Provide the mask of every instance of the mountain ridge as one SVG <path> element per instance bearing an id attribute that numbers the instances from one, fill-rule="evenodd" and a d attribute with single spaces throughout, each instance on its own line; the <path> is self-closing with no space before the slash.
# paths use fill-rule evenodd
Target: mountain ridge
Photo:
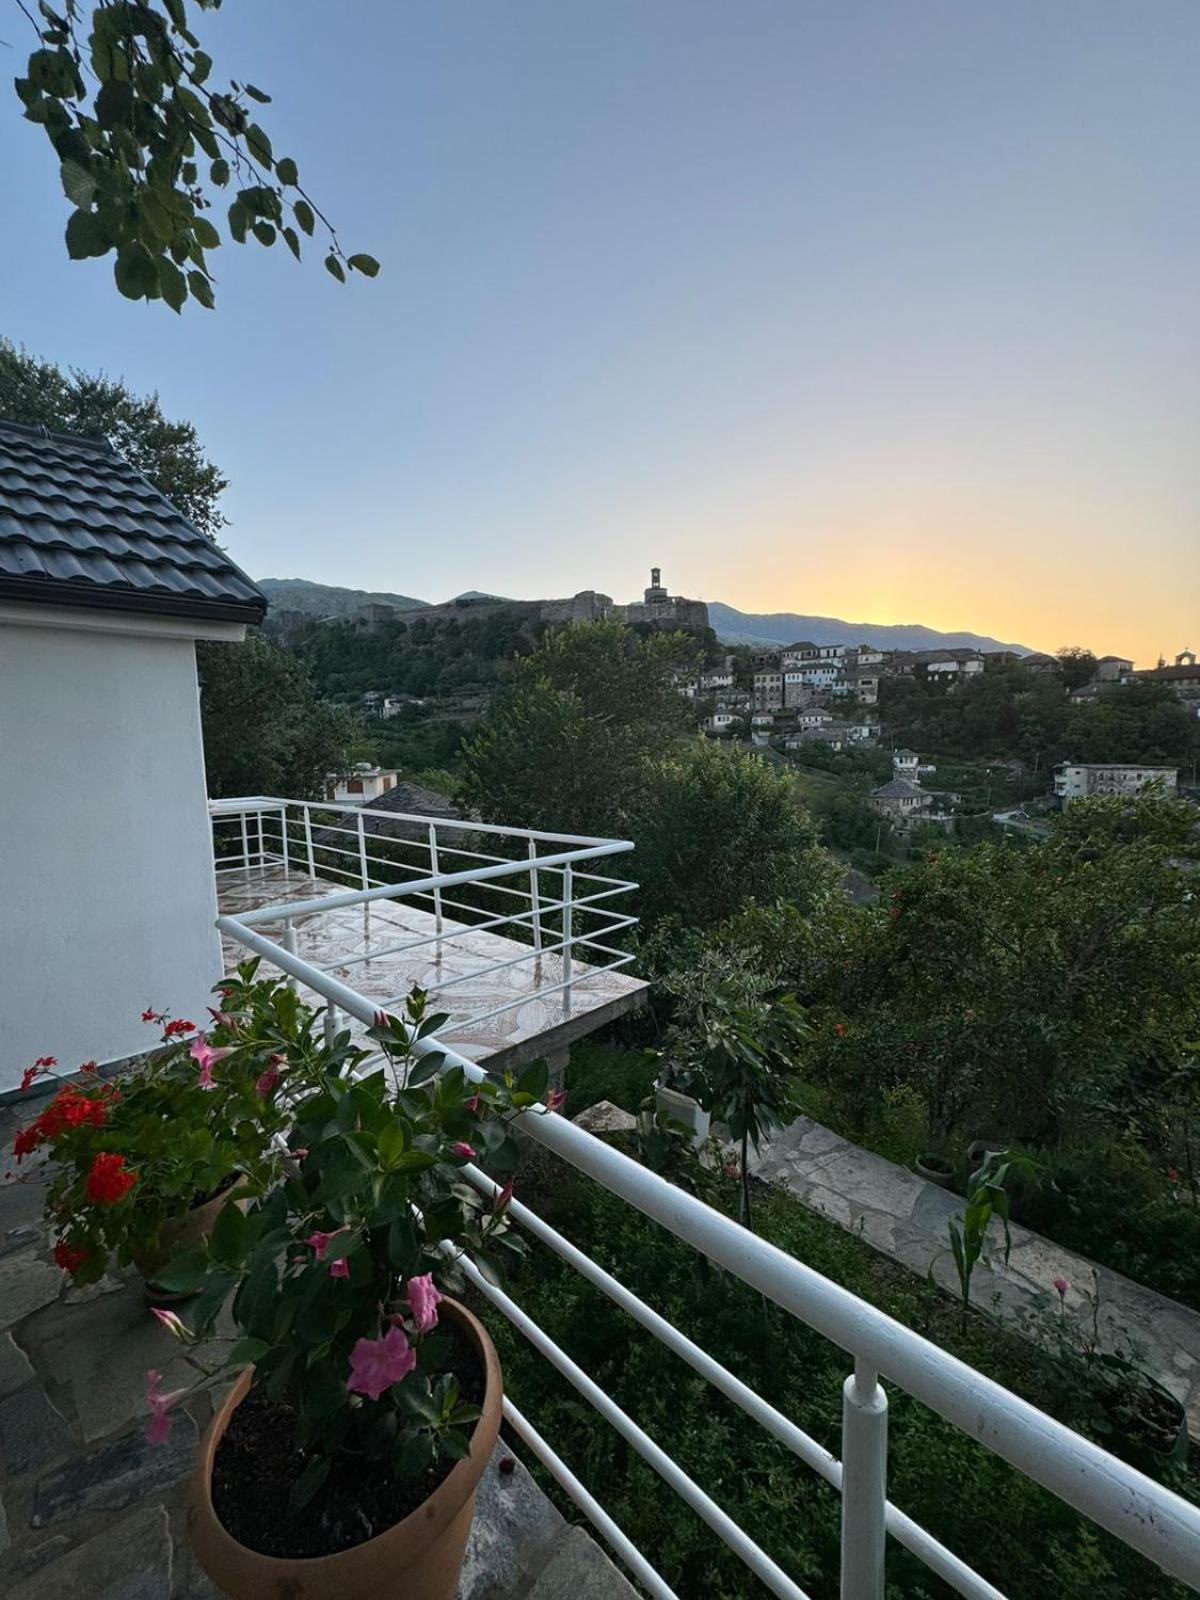
<path id="1" fill-rule="evenodd" d="M 710 624 L 722 642 L 738 644 L 785 645 L 806 640 L 816 644 L 872 645 L 882 648 L 918 650 L 942 648 L 966 648 L 1030 653 L 1029 647 L 1016 643 L 1007 643 L 969 631 L 941 631 L 918 624 L 874 624 L 786 612 L 748 613 L 714 600 L 708 603 Z M 390 605 L 401 611 L 427 608 L 429 602 L 411 596 L 318 583 L 300 578 L 265 578 L 257 581 L 272 606 L 279 610 L 296 611 L 312 616 L 347 616 L 369 604 Z M 471 589 L 455 599 L 499 599 Z"/>

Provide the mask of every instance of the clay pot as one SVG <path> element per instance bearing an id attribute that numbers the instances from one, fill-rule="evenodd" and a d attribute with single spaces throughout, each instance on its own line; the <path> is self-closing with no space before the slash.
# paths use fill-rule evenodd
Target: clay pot
<path id="1" fill-rule="evenodd" d="M 236 1180 L 203 1204 L 192 1208 L 180 1217 L 169 1219 L 160 1230 L 159 1249 L 155 1252 L 135 1252 L 134 1264 L 144 1281 L 144 1293 L 148 1303 L 163 1305 L 192 1298 L 189 1294 L 174 1292 L 158 1288 L 153 1281 L 155 1274 L 163 1270 L 176 1255 L 201 1243 L 209 1237 L 226 1202 L 235 1197 L 245 1188 L 246 1179 L 240 1175 Z M 247 1197 L 237 1201 L 243 1211 L 248 1203 Z"/>
<path id="2" fill-rule="evenodd" d="M 453 1300 L 442 1300 L 441 1315 L 449 1315 L 466 1332 L 485 1366 L 485 1389 L 480 1416 L 472 1432 L 468 1457 L 458 1461 L 432 1495 L 415 1511 L 374 1538 L 333 1555 L 285 1560 L 252 1551 L 233 1538 L 218 1519 L 212 1503 L 211 1482 L 215 1452 L 236 1408 L 249 1390 L 253 1369 L 247 1369 L 212 1420 L 202 1442 L 193 1475 L 188 1512 L 189 1540 L 200 1564 L 219 1589 L 233 1600 L 422 1600 L 454 1600 L 474 1511 L 476 1489 L 494 1449 L 501 1421 L 502 1382 L 498 1356 L 484 1327 L 463 1307 Z"/>

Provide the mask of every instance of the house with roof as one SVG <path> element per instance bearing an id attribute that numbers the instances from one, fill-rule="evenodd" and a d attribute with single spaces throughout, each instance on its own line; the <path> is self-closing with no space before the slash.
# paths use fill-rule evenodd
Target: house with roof
<path id="1" fill-rule="evenodd" d="M 873 810 L 895 822 L 905 824 L 921 819 L 934 808 L 935 797 L 915 783 L 905 778 L 897 777 L 871 791 L 868 802 Z"/>
<path id="2" fill-rule="evenodd" d="M 14 1086 L 28 1062 L 47 1054 L 72 1067 L 86 1057 L 110 1064 L 146 1048 L 141 1012 L 148 1006 L 200 1017 L 221 968 L 195 653 L 196 639 L 236 641 L 265 616 L 266 598 L 243 571 L 107 443 L 0 422 L 0 713 L 5 781 L 0 787 L 0 837 L 4 842 L 4 916 L 0 923 L 0 959 L 5 1000 L 0 1006 L 0 1093 Z"/>
<path id="3" fill-rule="evenodd" d="M 895 777 L 914 781 L 917 777 L 920 764 L 920 758 L 917 752 L 907 748 L 901 748 L 892 752 L 892 761 L 893 773 Z"/>

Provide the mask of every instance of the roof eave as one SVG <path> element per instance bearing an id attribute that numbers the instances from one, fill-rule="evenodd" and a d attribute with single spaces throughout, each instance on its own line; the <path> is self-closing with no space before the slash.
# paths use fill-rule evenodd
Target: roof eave
<path id="1" fill-rule="evenodd" d="M 190 618 L 257 625 L 266 615 L 266 602 L 240 602 L 182 596 L 175 598 L 88 584 L 74 584 L 53 579 L 0 577 L 0 600 L 17 601 L 32 605 L 73 606 L 182 619 Z"/>

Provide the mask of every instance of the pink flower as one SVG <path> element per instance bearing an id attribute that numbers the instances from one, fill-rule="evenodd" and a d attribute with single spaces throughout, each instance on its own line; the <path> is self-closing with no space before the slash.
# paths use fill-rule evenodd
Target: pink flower
<path id="1" fill-rule="evenodd" d="M 189 1336 L 189 1331 L 175 1312 L 152 1306 L 152 1313 L 162 1326 L 175 1337 L 181 1340 L 186 1340 Z"/>
<path id="2" fill-rule="evenodd" d="M 216 1025 L 232 1029 L 236 1029 L 236 1020 L 228 1013 L 223 1010 L 207 1007 L 209 1013 Z"/>
<path id="3" fill-rule="evenodd" d="M 1052 1280 L 1054 1288 L 1060 1297 L 1060 1299 L 1064 1299 L 1066 1294 L 1070 1288 L 1070 1284 L 1068 1280 L 1061 1276 L 1057 1276 Z"/>
<path id="4" fill-rule="evenodd" d="M 437 1307 L 442 1298 L 433 1281 L 432 1274 L 424 1274 L 410 1279 L 407 1286 L 407 1298 L 418 1332 L 427 1333 L 437 1325 L 438 1319 Z"/>
<path id="5" fill-rule="evenodd" d="M 316 1230 L 305 1241 L 314 1251 L 316 1261 L 323 1261 L 328 1244 L 344 1230 L 336 1230 L 332 1232 L 325 1232 Z"/>
<path id="6" fill-rule="evenodd" d="M 308 1147 L 293 1147 L 289 1149 L 288 1154 L 296 1160 L 304 1160 L 310 1153 Z"/>
<path id="7" fill-rule="evenodd" d="M 403 1329 L 393 1326 L 383 1338 L 375 1340 L 361 1338 L 356 1341 L 350 1356 L 350 1374 L 346 1384 L 347 1391 L 360 1393 L 375 1401 L 391 1386 L 401 1381 L 416 1365 L 416 1355 Z"/>
<path id="8" fill-rule="evenodd" d="M 493 1204 L 493 1209 L 497 1214 L 507 1209 L 513 1197 L 514 1189 L 514 1181 L 511 1177 L 495 1196 Z"/>
<path id="9" fill-rule="evenodd" d="M 281 1075 L 281 1066 L 285 1059 L 282 1055 L 274 1055 L 269 1058 L 267 1066 L 256 1081 L 255 1092 L 260 1097 L 264 1098 L 272 1092 L 278 1082 Z"/>
<path id="10" fill-rule="evenodd" d="M 214 1088 L 212 1073 L 213 1066 L 233 1053 L 231 1047 L 215 1048 L 208 1045 L 205 1034 L 200 1034 L 192 1044 L 189 1054 L 199 1065 L 199 1086 L 204 1089 Z"/>
<path id="11" fill-rule="evenodd" d="M 164 1395 L 160 1390 L 162 1375 L 152 1368 L 147 1374 L 147 1403 L 151 1411 L 151 1418 L 145 1431 L 146 1442 L 153 1446 L 166 1445 L 171 1429 L 170 1407 L 186 1392 L 180 1389 Z"/>
<path id="12" fill-rule="evenodd" d="M 330 1263 L 328 1271 L 331 1278 L 340 1279 L 347 1279 L 350 1275 L 350 1270 L 348 1262 L 344 1257 Z"/>
<path id="13" fill-rule="evenodd" d="M 478 1111 L 480 1101 L 478 1095 L 471 1095 L 465 1102 L 465 1108 L 473 1113 Z"/>
<path id="14" fill-rule="evenodd" d="M 476 1155 L 476 1151 L 470 1144 L 463 1141 L 458 1141 L 452 1147 L 451 1153 L 456 1156 L 464 1160 L 473 1160 Z"/>
<path id="15" fill-rule="evenodd" d="M 546 1098 L 546 1105 L 549 1112 L 558 1112 L 565 1103 L 567 1096 L 565 1091 L 556 1089 L 548 1092 Z"/>

